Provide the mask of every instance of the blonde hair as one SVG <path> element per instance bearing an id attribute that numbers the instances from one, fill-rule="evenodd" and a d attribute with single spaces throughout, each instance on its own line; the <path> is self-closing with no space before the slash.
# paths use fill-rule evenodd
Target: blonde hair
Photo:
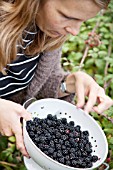
<path id="1" fill-rule="evenodd" d="M 106 9 L 110 1 L 111 0 L 94 0 L 94 1 L 100 8 L 105 9 Z"/>
<path id="2" fill-rule="evenodd" d="M 36 14 L 37 14 L 39 6 L 42 0 L 0 0 L 0 71 L 3 73 L 5 73 L 4 67 L 7 67 L 5 66 L 16 58 L 17 49 L 16 46 L 19 42 L 21 42 L 23 30 L 29 25 L 32 23 L 35 23 Z M 43 32 L 40 29 L 35 37 L 35 40 L 30 47 L 29 46 L 26 52 L 32 53 L 32 55 L 48 50 L 53 50 L 59 47 L 64 43 L 67 38 L 68 37 L 64 36 L 57 38 L 52 38 L 48 36 Z M 105 8 L 107 5 L 109 0 L 94 0 L 97 4 L 98 5 L 102 7 L 100 8 Z"/>

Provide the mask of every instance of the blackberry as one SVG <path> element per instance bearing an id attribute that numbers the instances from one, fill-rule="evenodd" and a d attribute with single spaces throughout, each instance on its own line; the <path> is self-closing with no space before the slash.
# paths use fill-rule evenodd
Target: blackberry
<path id="1" fill-rule="evenodd" d="M 64 145 L 62 145 L 61 148 L 63 150 L 65 150 L 67 147 Z"/>
<path id="2" fill-rule="evenodd" d="M 57 116 L 55 114 L 52 118 L 53 121 L 57 121 Z"/>
<path id="3" fill-rule="evenodd" d="M 68 160 L 64 163 L 68 166 L 71 166 L 71 161 Z"/>
<path id="4" fill-rule="evenodd" d="M 74 126 L 74 121 L 70 121 L 69 124 L 69 126 Z"/>
<path id="5" fill-rule="evenodd" d="M 58 150 L 57 153 L 57 157 L 59 158 L 63 157 L 61 150 Z"/>
<path id="6" fill-rule="evenodd" d="M 54 149 L 53 148 L 49 148 L 48 151 L 48 153 L 49 155 L 54 153 Z"/>
<path id="7" fill-rule="evenodd" d="M 66 154 L 65 159 L 67 162 L 70 158 L 70 156 L 68 155 L 67 156 Z"/>
<path id="8" fill-rule="evenodd" d="M 47 121 L 47 125 L 50 126 L 52 125 L 52 121 L 48 119 Z"/>
<path id="9" fill-rule="evenodd" d="M 62 150 L 63 155 L 67 155 L 68 154 L 68 150 L 66 149 L 64 150 Z"/>
<path id="10" fill-rule="evenodd" d="M 69 141 L 66 141 L 64 142 L 65 146 L 70 146 L 70 145 Z"/>
<path id="11" fill-rule="evenodd" d="M 87 131 L 83 131 L 83 133 L 85 136 L 89 136 L 89 132 Z"/>
<path id="12" fill-rule="evenodd" d="M 59 150 L 61 149 L 61 144 L 56 144 L 56 149 Z"/>
<path id="13" fill-rule="evenodd" d="M 61 137 L 61 133 L 57 132 L 56 132 L 55 136 L 57 137 L 55 138 L 60 138 Z"/>
<path id="14" fill-rule="evenodd" d="M 75 155 L 76 154 L 72 153 L 70 155 L 70 160 L 71 160 L 75 159 Z"/>
<path id="15" fill-rule="evenodd" d="M 64 144 L 64 141 L 62 139 L 59 139 L 59 144 L 62 144 L 60 145 Z"/>
<path id="16" fill-rule="evenodd" d="M 47 119 L 52 120 L 53 118 L 52 114 L 48 114 L 47 117 Z"/>
<path id="17" fill-rule="evenodd" d="M 31 132 L 30 130 L 29 135 L 32 139 L 35 135 L 36 134 L 32 131 Z"/>
<path id="18" fill-rule="evenodd" d="M 63 135 L 62 134 L 61 139 L 65 141 L 68 137 L 67 135 Z"/>
<path id="19" fill-rule="evenodd" d="M 53 158 L 55 158 L 56 160 L 57 154 L 56 150 L 53 154 Z"/>
<path id="20" fill-rule="evenodd" d="M 82 131 L 80 125 L 75 126 L 74 121 L 71 121 L 68 123 L 66 118 L 58 119 L 57 119 L 56 115 L 52 117 L 52 114 L 48 114 L 46 118 L 45 119 L 35 118 L 33 120 L 27 121 L 26 125 L 26 129 L 30 137 L 36 146 L 43 152 L 51 158 L 60 163 L 77 168 L 90 168 L 92 167 L 94 162 L 98 161 L 98 157 L 96 155 L 92 155 L 92 145 L 90 141 L 89 143 L 89 133 L 86 129 L 86 131 Z"/>
<path id="21" fill-rule="evenodd" d="M 71 162 L 72 166 L 76 167 L 76 166 L 78 163 L 78 161 L 74 160 L 72 160 L 72 164 Z"/>
<path id="22" fill-rule="evenodd" d="M 69 133 L 69 137 L 72 138 L 74 137 L 74 135 L 71 131 L 71 133 Z"/>
<path id="23" fill-rule="evenodd" d="M 64 164 L 65 162 L 65 160 L 63 156 L 62 158 L 60 158 L 58 159 L 60 163 Z"/>
<path id="24" fill-rule="evenodd" d="M 62 118 L 61 121 L 63 124 L 67 124 L 67 119 L 66 118 Z"/>
<path id="25" fill-rule="evenodd" d="M 92 162 L 91 162 L 87 164 L 87 168 L 91 168 L 93 166 Z"/>
<path id="26" fill-rule="evenodd" d="M 49 149 L 49 145 L 45 144 L 43 150 L 48 150 Z"/>
<path id="27" fill-rule="evenodd" d="M 92 158 L 92 162 L 96 162 L 98 159 L 99 158 L 95 155 L 93 155 Z"/>
<path id="28" fill-rule="evenodd" d="M 80 132 L 81 127 L 78 125 L 74 128 L 76 130 L 74 131 Z"/>
<path id="29" fill-rule="evenodd" d="M 72 148 L 68 151 L 71 153 L 75 153 L 76 152 L 75 148 Z"/>

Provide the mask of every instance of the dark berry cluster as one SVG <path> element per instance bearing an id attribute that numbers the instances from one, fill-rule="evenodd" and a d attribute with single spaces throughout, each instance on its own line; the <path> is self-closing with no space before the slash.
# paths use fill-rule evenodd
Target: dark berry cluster
<path id="1" fill-rule="evenodd" d="M 81 168 L 90 168 L 93 166 L 93 162 L 95 162 L 99 159 L 96 155 L 92 155 L 92 145 L 90 141 L 89 143 L 89 132 L 87 131 L 82 131 L 80 126 L 78 125 L 75 126 L 74 121 L 67 122 L 66 118 L 59 119 L 55 116 L 50 115 L 52 114 L 48 114 L 46 118 L 42 119 L 38 118 L 37 117 L 32 120 L 28 121 L 27 122 L 26 128 L 29 135 L 32 140 L 39 149 L 47 155 L 58 162 L 72 167 Z"/>

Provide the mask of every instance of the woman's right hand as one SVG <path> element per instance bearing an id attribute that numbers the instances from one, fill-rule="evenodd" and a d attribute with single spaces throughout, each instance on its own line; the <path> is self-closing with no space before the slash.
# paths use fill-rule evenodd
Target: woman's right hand
<path id="1" fill-rule="evenodd" d="M 16 146 L 18 150 L 20 150 L 23 155 L 29 157 L 29 156 L 25 148 L 23 140 L 22 128 L 21 124 L 20 119 L 21 118 L 25 119 L 26 121 L 31 119 L 31 114 L 26 111 L 22 105 L 21 107 L 21 105 L 8 100 L 2 99 L 0 99 L 0 133 L 5 136 L 10 136 L 15 135 L 16 139 Z"/>

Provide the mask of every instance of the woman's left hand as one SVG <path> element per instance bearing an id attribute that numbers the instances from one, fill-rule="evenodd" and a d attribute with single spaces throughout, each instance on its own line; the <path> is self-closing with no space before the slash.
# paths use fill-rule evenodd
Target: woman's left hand
<path id="1" fill-rule="evenodd" d="M 113 100 L 105 94 L 105 92 L 103 88 L 99 86 L 93 78 L 87 74 L 83 72 L 79 71 L 74 73 L 73 73 L 67 76 L 66 81 L 65 80 L 66 84 L 67 91 L 71 93 L 75 93 L 77 97 L 77 107 L 80 108 L 84 108 L 84 111 L 88 113 L 92 111 L 94 111 L 98 113 L 102 113 L 103 112 L 109 108 L 113 105 Z M 86 103 L 85 102 L 85 98 L 87 95 L 88 99 Z"/>

